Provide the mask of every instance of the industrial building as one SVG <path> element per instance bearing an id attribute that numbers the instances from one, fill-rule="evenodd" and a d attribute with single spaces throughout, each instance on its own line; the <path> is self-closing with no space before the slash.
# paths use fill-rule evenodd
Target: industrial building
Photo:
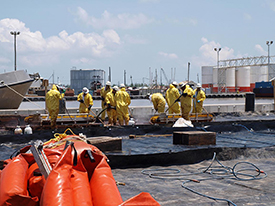
<path id="1" fill-rule="evenodd" d="M 76 94 L 80 94 L 78 93 L 82 92 L 83 87 L 87 87 L 90 91 L 90 93 L 92 93 L 97 90 L 102 86 L 100 85 L 105 85 L 105 71 L 101 69 L 73 69 L 71 70 L 70 71 L 70 77 L 71 89 L 74 89 L 75 93 Z"/>
<path id="2" fill-rule="evenodd" d="M 202 87 L 206 89 L 206 91 L 213 93 L 217 93 L 224 92 L 228 93 L 233 92 L 248 92 L 253 91 L 256 82 L 269 81 L 275 77 L 275 64 L 270 62 L 271 57 L 262 56 L 260 57 L 250 57 L 237 59 L 223 60 L 218 62 L 217 66 L 202 66 L 201 70 L 202 72 Z"/>

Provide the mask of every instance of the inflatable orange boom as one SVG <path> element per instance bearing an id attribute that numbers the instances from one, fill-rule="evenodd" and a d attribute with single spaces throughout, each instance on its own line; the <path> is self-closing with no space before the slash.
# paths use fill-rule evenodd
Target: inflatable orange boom
<path id="1" fill-rule="evenodd" d="M 37 163 L 35 157 L 32 153 L 28 152 L 31 146 L 27 146 L 20 150 L 19 154 L 11 159 L 5 160 L 4 170 L 0 171 L 0 206 L 64 206 L 125 206 L 136 205 L 159 206 L 159 203 L 155 201 L 149 193 L 142 193 L 123 202 L 105 155 L 96 147 L 87 143 L 84 139 L 77 135 L 66 135 L 66 130 L 63 135 L 55 136 L 56 138 L 49 141 L 43 144 L 43 152 L 51 169 L 50 173 L 46 177 L 42 175 Z M 65 147 L 66 141 L 70 141 L 70 144 Z"/>

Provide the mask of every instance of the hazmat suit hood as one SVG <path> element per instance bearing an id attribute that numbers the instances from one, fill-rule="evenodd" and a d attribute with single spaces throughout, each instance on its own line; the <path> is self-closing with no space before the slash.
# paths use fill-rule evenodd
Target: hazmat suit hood
<path id="1" fill-rule="evenodd" d="M 58 91 L 58 90 L 55 84 L 54 83 L 51 90 L 55 90 Z"/>
<path id="2" fill-rule="evenodd" d="M 170 89 L 175 88 L 175 86 L 171 84 L 169 86 Z"/>
<path id="3" fill-rule="evenodd" d="M 119 90 L 123 91 L 126 91 L 125 87 L 123 87 Z"/>

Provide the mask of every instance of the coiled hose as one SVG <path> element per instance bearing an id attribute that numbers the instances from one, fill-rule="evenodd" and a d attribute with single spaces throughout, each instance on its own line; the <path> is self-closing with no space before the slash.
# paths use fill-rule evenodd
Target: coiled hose
<path id="1" fill-rule="evenodd" d="M 210 196 L 199 192 L 184 185 L 191 182 L 199 183 L 202 181 L 218 179 L 235 178 L 241 181 L 245 181 L 258 180 L 266 177 L 267 173 L 259 169 L 255 164 L 248 162 L 239 162 L 235 164 L 232 168 L 224 165 L 217 159 L 216 153 L 214 153 L 212 160 L 208 167 L 203 167 L 198 169 L 198 172 L 185 173 L 181 173 L 180 170 L 172 168 L 147 169 L 141 171 L 142 174 L 147 175 L 151 178 L 166 180 L 183 180 L 181 186 L 187 190 L 192 192 L 198 195 L 217 201 L 224 201 L 231 205 L 236 206 L 236 204 L 230 200 L 223 198 L 219 198 Z M 209 174 L 210 176 L 206 178 L 196 179 L 189 177 L 196 175 L 201 175 L 203 174 Z M 218 166 L 213 166 L 214 161 L 218 163 Z"/>

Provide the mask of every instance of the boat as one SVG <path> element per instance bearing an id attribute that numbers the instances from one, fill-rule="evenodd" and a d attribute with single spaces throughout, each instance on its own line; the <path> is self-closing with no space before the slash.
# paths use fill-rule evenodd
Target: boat
<path id="1" fill-rule="evenodd" d="M 0 109 L 18 109 L 24 97 L 27 92 L 33 81 L 33 79 L 28 75 L 26 71 L 22 70 L 17 70 L 19 71 L 15 71 L 3 73 L 0 74 L 0 100 L 1 98 L 0 105 Z"/>
<path id="2" fill-rule="evenodd" d="M 96 147 L 88 143 L 84 135 L 76 135 L 68 128 L 63 134 L 55 133 L 53 138 L 46 142 L 36 142 L 21 149 L 16 155 L 4 161 L 4 168 L 0 172 L 0 205 L 23 206 L 113 206 L 144 205 L 153 206 L 158 206 L 160 205 L 149 193 L 143 192 L 125 201 L 122 199 L 115 180 L 108 162 L 108 158 Z M 71 135 L 66 133 L 71 131 Z"/>

